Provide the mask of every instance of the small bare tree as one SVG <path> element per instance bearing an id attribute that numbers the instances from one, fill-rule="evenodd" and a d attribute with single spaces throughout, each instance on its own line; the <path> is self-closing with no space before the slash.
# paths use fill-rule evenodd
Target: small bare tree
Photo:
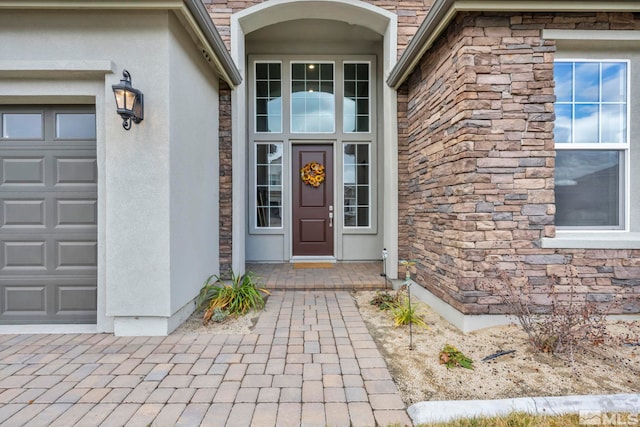
<path id="1" fill-rule="evenodd" d="M 577 274 L 572 266 L 567 266 L 567 285 L 560 285 L 560 277 L 556 276 L 548 278 L 548 283 L 534 288 L 520 266 L 518 280 L 504 270 L 496 269 L 500 285 L 491 286 L 493 292 L 500 297 L 510 313 L 517 318 L 535 350 L 550 353 L 561 353 L 572 352 L 586 345 L 596 346 L 603 343 L 607 337 L 606 316 L 617 302 L 615 298 L 609 303 L 598 304 L 588 301 L 578 292 L 576 282 Z"/>

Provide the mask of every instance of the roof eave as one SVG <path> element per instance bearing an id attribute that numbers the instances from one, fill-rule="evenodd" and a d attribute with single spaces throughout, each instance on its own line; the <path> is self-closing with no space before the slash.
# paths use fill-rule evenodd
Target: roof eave
<path id="1" fill-rule="evenodd" d="M 188 31 L 195 35 L 197 42 L 203 50 L 204 55 L 225 82 L 233 89 L 243 81 L 241 75 L 201 0 L 65 0 L 0 0 L 0 9 L 25 10 L 44 10 L 48 9 L 63 10 L 171 10 L 178 15 Z"/>
<path id="2" fill-rule="evenodd" d="M 242 82 L 242 77 L 223 41 L 201 0 L 184 0 L 185 4 L 201 30 L 209 46 L 212 50 L 213 56 L 211 60 L 215 63 L 223 78 L 230 87 L 234 88 Z"/>
<path id="3" fill-rule="evenodd" d="M 588 0 L 577 2 L 573 0 L 468 0 L 436 0 L 426 17 L 388 77 L 387 84 L 397 90 L 408 78 L 424 55 L 446 28 L 458 12 L 589 12 L 593 11 L 606 12 L 640 12 L 640 3 L 636 0 L 621 0 L 608 2 L 601 0 Z"/>

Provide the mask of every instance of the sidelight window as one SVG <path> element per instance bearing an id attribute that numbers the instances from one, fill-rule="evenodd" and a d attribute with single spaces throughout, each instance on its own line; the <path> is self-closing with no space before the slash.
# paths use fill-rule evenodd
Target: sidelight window
<path id="1" fill-rule="evenodd" d="M 260 143 L 255 145 L 256 167 L 255 174 L 256 184 L 256 224 L 257 228 L 282 228 L 282 209 L 283 205 L 282 196 L 282 158 L 283 148 L 282 143 L 274 143 L 266 144 Z"/>
<path id="2" fill-rule="evenodd" d="M 370 216 L 370 202 L 371 198 L 370 191 L 370 144 L 346 144 L 344 147 L 344 169 L 343 173 L 344 209 L 344 227 L 369 227 L 371 223 Z"/>
<path id="3" fill-rule="evenodd" d="M 267 63 L 257 62 L 255 66 L 256 79 L 255 80 L 255 122 L 256 132 L 277 133 L 282 133 L 282 88 L 281 63 Z"/>
<path id="4" fill-rule="evenodd" d="M 370 132 L 370 90 L 369 63 L 344 63 L 344 87 L 343 110 L 343 129 L 345 133 L 362 132 Z"/>

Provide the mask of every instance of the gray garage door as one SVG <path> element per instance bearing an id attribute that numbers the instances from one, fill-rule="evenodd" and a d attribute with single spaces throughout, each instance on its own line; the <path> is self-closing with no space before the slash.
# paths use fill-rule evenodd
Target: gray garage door
<path id="1" fill-rule="evenodd" d="M 0 106 L 0 324 L 69 323 L 96 323 L 97 212 L 97 181 L 95 113 L 93 108 L 68 106 L 29 107 Z"/>

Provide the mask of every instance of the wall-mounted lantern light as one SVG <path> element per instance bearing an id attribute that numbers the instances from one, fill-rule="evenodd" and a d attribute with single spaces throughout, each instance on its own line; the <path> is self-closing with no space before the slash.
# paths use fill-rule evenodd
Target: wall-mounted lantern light
<path id="1" fill-rule="evenodd" d="M 131 77 L 128 71 L 124 68 L 123 73 L 123 77 L 118 85 L 112 85 L 117 107 L 117 113 L 123 118 L 123 129 L 130 130 L 132 121 L 137 124 L 143 120 L 144 113 L 143 98 L 142 92 L 131 85 Z"/>

